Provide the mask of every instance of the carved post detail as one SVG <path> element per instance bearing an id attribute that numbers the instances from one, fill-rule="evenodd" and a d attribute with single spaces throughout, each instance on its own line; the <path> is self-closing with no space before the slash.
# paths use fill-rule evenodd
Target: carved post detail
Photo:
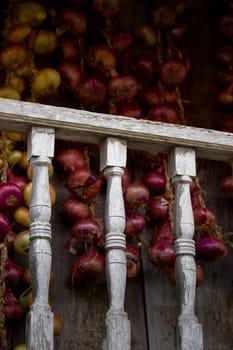
<path id="1" fill-rule="evenodd" d="M 195 249 L 195 243 L 193 239 L 194 231 L 194 222 L 190 192 L 190 184 L 192 181 L 192 177 L 196 175 L 195 151 L 188 148 L 178 147 L 174 147 L 169 154 L 169 173 L 175 188 L 174 224 L 175 240 L 175 252 L 176 258 L 175 269 L 176 283 L 179 300 L 179 308 L 180 308 L 177 325 L 175 331 L 175 340 L 176 350 L 203 350 L 202 328 L 195 315 L 196 278 Z"/>
<path id="2" fill-rule="evenodd" d="M 110 307 L 106 316 L 106 336 L 103 347 L 104 350 L 130 350 L 130 323 L 127 314 L 124 310 L 124 303 L 126 283 L 126 274 L 127 272 L 125 252 L 126 244 L 124 232 L 125 224 L 125 213 L 122 189 L 122 178 L 126 164 L 127 145 L 125 141 L 115 138 L 108 137 L 101 145 L 100 162 L 101 169 L 107 178 L 107 188 L 105 212 L 105 226 L 107 234 L 105 238 L 106 250 L 106 274 L 108 291 Z"/>
<path id="3" fill-rule="evenodd" d="M 32 191 L 30 206 L 30 215 L 31 219 L 30 230 L 30 239 L 31 241 L 29 253 L 29 264 L 32 281 L 32 290 L 33 302 L 31 306 L 30 311 L 27 316 L 26 325 L 26 338 L 27 350 L 53 350 L 53 313 L 48 302 L 49 290 L 49 282 L 51 270 L 51 262 L 52 258 L 51 247 L 51 229 L 50 225 L 51 207 L 49 187 L 48 168 L 54 153 L 54 142 L 55 136 L 54 129 L 33 127 L 28 137 L 28 157 L 33 168 Z"/>

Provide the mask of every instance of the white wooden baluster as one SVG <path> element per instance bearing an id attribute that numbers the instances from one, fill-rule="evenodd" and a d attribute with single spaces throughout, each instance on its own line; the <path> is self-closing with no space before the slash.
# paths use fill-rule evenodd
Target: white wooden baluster
<path id="1" fill-rule="evenodd" d="M 180 311 L 175 333 L 175 338 L 176 350 L 203 350 L 202 328 L 195 315 L 196 276 L 195 251 L 195 243 L 193 239 L 194 231 L 194 222 L 190 192 L 190 184 L 192 181 L 192 177 L 196 175 L 195 152 L 193 149 L 181 147 L 174 147 L 169 154 L 169 173 L 175 188 L 174 226 L 174 230 L 176 238 L 175 243 L 175 252 L 176 256 L 175 271 L 177 289 L 179 300 Z"/>
<path id="2" fill-rule="evenodd" d="M 49 282 L 51 270 L 51 230 L 50 226 L 51 206 L 49 188 L 48 168 L 54 153 L 54 129 L 32 127 L 31 131 L 28 138 L 28 155 L 33 169 L 32 192 L 30 207 L 31 224 L 30 225 L 30 239 L 31 241 L 29 253 L 29 264 L 32 281 L 32 290 L 33 302 L 26 320 L 26 338 L 27 350 L 53 350 L 53 313 L 48 302 L 49 286 Z"/>
<path id="3" fill-rule="evenodd" d="M 106 318 L 106 336 L 103 347 L 104 350 L 130 350 L 130 323 L 127 314 L 124 310 L 124 303 L 126 283 L 126 262 L 125 249 L 126 245 L 124 232 L 125 224 L 125 213 L 122 189 L 122 178 L 126 164 L 126 160 L 127 146 L 124 140 L 109 137 L 101 144 L 100 157 L 100 165 L 107 179 L 107 188 L 105 212 L 105 226 L 107 234 L 105 238 L 106 248 L 106 274 L 110 306 Z"/>

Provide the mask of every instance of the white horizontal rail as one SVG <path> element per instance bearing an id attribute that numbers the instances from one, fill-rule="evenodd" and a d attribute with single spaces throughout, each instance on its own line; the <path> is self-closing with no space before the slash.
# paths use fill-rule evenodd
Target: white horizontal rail
<path id="1" fill-rule="evenodd" d="M 100 143 L 107 136 L 117 137 L 126 140 L 129 148 L 141 150 L 163 152 L 167 153 L 173 146 L 190 147 L 195 149 L 197 158 L 227 161 L 232 161 L 233 155 L 233 134 L 214 130 L 198 128 L 194 127 L 142 120 L 137 120 L 125 117 L 79 110 L 36 103 L 24 102 L 0 98 L 0 130 L 27 133 L 32 126 L 36 126 L 54 128 L 56 133 L 56 138 L 91 143 Z"/>

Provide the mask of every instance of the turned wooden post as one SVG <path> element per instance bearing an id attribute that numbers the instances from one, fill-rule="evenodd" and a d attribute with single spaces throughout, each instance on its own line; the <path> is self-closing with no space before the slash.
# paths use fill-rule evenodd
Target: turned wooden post
<path id="1" fill-rule="evenodd" d="M 27 316 L 26 325 L 26 340 L 27 350 L 53 350 L 53 313 L 48 302 L 49 288 L 49 282 L 51 270 L 51 229 L 50 225 L 51 209 L 49 186 L 48 168 L 54 153 L 54 129 L 33 127 L 28 137 L 28 157 L 33 168 L 32 191 L 30 206 L 30 215 L 31 219 L 30 230 L 30 239 L 31 241 L 29 253 L 29 264 L 32 281 L 32 292 L 33 302 L 31 306 L 30 311 Z"/>
<path id="2" fill-rule="evenodd" d="M 203 350 L 202 328 L 195 315 L 196 276 L 195 251 L 195 243 L 193 239 L 194 231 L 194 222 L 190 192 L 190 184 L 192 181 L 192 177 L 196 175 L 195 151 L 192 149 L 181 147 L 174 147 L 169 154 L 169 173 L 175 188 L 174 224 L 174 232 L 176 237 L 175 242 L 175 254 L 176 256 L 175 271 L 177 291 L 179 300 L 179 313 L 177 325 L 175 331 L 175 340 L 176 350 Z"/>
<path id="3" fill-rule="evenodd" d="M 103 346 L 103 350 L 130 350 L 130 323 L 127 314 L 124 310 L 124 303 L 126 283 L 126 274 L 127 272 L 125 252 L 126 244 L 124 232 L 125 224 L 125 213 L 122 189 L 122 178 L 126 164 L 126 160 L 127 146 L 125 141 L 115 138 L 108 137 L 101 145 L 100 162 L 101 169 L 107 178 L 107 188 L 105 212 L 105 227 L 107 233 L 105 237 L 106 249 L 106 274 L 108 291 L 110 307 L 106 316 L 106 335 Z"/>

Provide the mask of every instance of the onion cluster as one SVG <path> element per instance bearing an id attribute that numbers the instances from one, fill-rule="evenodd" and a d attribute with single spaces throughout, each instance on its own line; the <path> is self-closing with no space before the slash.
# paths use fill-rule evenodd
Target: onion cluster
<path id="1" fill-rule="evenodd" d="M 59 72 L 53 68 L 53 63 L 47 64 L 42 57 L 48 57 L 57 49 L 57 35 L 55 31 L 49 28 L 47 22 L 51 21 L 50 16 L 44 5 L 36 1 L 19 1 L 17 2 L 9 2 L 7 11 L 8 15 L 5 21 L 5 27 L 3 32 L 4 40 L 4 45 L 0 51 L 0 62 L 2 67 L 5 71 L 5 80 L 0 88 L 0 96 L 4 98 L 8 98 L 20 100 L 33 101 L 38 101 L 42 97 L 56 93 L 61 81 Z"/>
<path id="2" fill-rule="evenodd" d="M 59 170 L 63 175 L 63 180 L 70 197 L 63 202 L 60 210 L 62 216 L 69 228 L 69 235 L 65 247 L 71 254 L 74 254 L 75 258 L 68 275 L 67 282 L 72 285 L 83 285 L 100 284 L 105 281 L 105 254 L 103 236 L 103 227 L 102 220 L 95 217 L 94 206 L 95 197 L 100 194 L 103 184 L 103 175 L 95 170 L 91 162 L 87 152 L 88 148 L 83 145 L 74 143 L 72 147 L 64 145 L 57 150 L 54 160 L 55 168 Z"/>

